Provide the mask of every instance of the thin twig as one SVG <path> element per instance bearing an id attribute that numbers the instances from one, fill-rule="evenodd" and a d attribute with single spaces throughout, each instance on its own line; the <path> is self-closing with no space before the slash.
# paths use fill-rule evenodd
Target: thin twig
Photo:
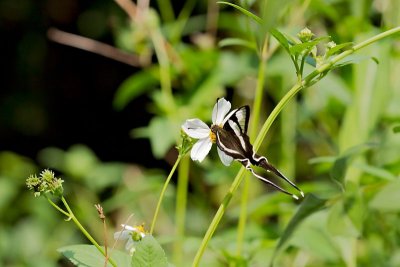
<path id="1" fill-rule="evenodd" d="M 120 62 L 136 67 L 140 67 L 144 65 L 140 60 L 138 56 L 127 53 L 112 46 L 89 38 L 74 34 L 65 32 L 55 28 L 50 28 L 47 33 L 48 38 L 52 41 L 65 45 L 73 47 L 101 55 L 114 60 Z"/>
<path id="2" fill-rule="evenodd" d="M 128 15 L 132 20 L 133 21 L 135 21 L 136 17 L 137 8 L 134 2 L 129 0 L 115 0 L 115 1 Z"/>
<path id="3" fill-rule="evenodd" d="M 217 32 L 219 11 L 219 5 L 216 4 L 214 0 L 209 0 L 208 2 L 207 19 L 206 26 L 208 33 L 210 33 L 213 38 L 213 40 L 215 40 Z"/>
<path id="4" fill-rule="evenodd" d="M 108 252 L 107 232 L 107 228 L 106 225 L 104 212 L 102 207 L 100 204 L 96 204 L 94 205 L 99 215 L 99 218 L 102 220 L 103 224 L 104 245 L 105 249 L 105 258 L 104 267 L 106 267 L 108 262 L 109 257 Z"/>

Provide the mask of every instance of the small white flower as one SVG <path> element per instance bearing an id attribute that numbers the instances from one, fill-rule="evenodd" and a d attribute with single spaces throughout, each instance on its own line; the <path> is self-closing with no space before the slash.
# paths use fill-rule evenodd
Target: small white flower
<path id="1" fill-rule="evenodd" d="M 211 149 L 213 143 L 215 143 L 216 137 L 214 133 L 212 133 L 210 128 L 204 122 L 199 119 L 195 118 L 196 119 L 188 119 L 182 126 L 182 128 L 188 136 L 195 139 L 199 139 L 193 146 L 191 152 L 191 156 L 192 160 L 202 162 L 204 159 Z M 223 98 L 220 98 L 214 106 L 212 114 L 212 121 L 213 125 L 218 125 L 222 127 L 226 116 L 231 108 L 231 103 Z M 224 165 L 228 166 L 232 163 L 233 158 L 227 155 L 217 147 L 219 157 Z"/>
<path id="2" fill-rule="evenodd" d="M 144 229 L 145 228 L 141 225 L 136 227 L 128 226 L 130 225 L 120 224 L 123 228 L 123 230 L 114 233 L 114 239 L 117 240 L 127 240 L 127 242 L 125 246 L 125 249 L 131 253 L 133 253 L 135 249 L 134 248 L 134 243 L 138 241 L 146 235 Z"/>

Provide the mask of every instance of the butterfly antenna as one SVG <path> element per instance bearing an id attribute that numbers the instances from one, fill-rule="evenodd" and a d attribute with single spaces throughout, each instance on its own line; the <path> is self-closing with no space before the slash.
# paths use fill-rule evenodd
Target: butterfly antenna
<path id="1" fill-rule="evenodd" d="M 298 201 L 299 197 L 289 192 L 277 185 L 271 181 L 263 177 L 255 172 L 250 166 L 246 166 L 246 170 L 247 169 L 252 172 L 253 175 L 260 180 L 275 188 L 283 193 L 284 193 L 291 196 Z"/>
<path id="2" fill-rule="evenodd" d="M 216 113 L 216 117 L 218 117 L 218 107 L 219 109 L 218 101 L 220 100 L 219 96 L 216 101 L 216 106 L 217 110 Z"/>
<path id="3" fill-rule="evenodd" d="M 297 190 L 298 190 L 302 197 L 304 197 L 304 192 L 295 184 L 291 181 L 285 176 L 276 168 L 271 164 L 267 162 L 267 161 L 264 157 L 263 159 L 260 163 L 260 166 L 267 170 L 272 172 L 279 177 L 283 179 L 287 182 L 293 187 Z"/>

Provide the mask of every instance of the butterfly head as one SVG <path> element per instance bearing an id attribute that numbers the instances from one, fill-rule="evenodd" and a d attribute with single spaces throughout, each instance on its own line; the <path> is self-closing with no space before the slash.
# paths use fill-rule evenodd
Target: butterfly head
<path id="1" fill-rule="evenodd" d="M 213 143 L 216 143 L 216 138 L 218 130 L 222 127 L 218 126 L 220 125 L 214 124 L 211 126 L 210 133 L 210 138 Z"/>

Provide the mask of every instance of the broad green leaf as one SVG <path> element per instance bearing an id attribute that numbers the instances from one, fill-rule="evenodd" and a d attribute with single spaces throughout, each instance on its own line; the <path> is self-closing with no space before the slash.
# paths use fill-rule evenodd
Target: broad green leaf
<path id="1" fill-rule="evenodd" d="M 288 225 L 285 229 L 280 239 L 278 244 L 275 249 L 271 263 L 273 263 L 275 258 L 290 238 L 300 223 L 306 218 L 312 214 L 324 208 L 325 206 L 326 200 L 320 199 L 312 194 L 307 194 L 296 213 L 291 220 Z"/>
<path id="2" fill-rule="evenodd" d="M 131 266 L 134 267 L 168 267 L 168 262 L 164 251 L 157 241 L 151 235 L 147 235 L 140 241 L 135 244 L 135 251 L 132 257 Z"/>
<path id="3" fill-rule="evenodd" d="M 397 125 L 399 126 L 395 126 L 393 129 L 393 132 L 396 133 L 400 133 L 400 125 Z"/>
<path id="4" fill-rule="evenodd" d="M 114 97 L 113 105 L 116 109 L 120 110 L 125 107 L 128 103 L 140 95 L 146 92 L 151 90 L 157 86 L 159 82 L 158 73 L 158 68 L 154 67 L 153 68 L 147 69 L 134 74 L 125 80 L 119 87 Z"/>
<path id="5" fill-rule="evenodd" d="M 316 256 L 320 259 L 325 259 L 325 262 L 334 262 L 340 258 L 340 253 L 337 248 L 332 237 L 329 233 L 326 228 L 327 218 L 327 214 L 328 210 L 327 209 L 317 212 L 307 218 L 299 227 L 296 232 L 293 236 L 290 241 L 290 245 L 299 248 L 300 251 L 305 251 L 312 256 Z M 273 265 L 277 267 L 281 265 L 275 264 Z"/>
<path id="6" fill-rule="evenodd" d="M 150 121 L 149 126 L 135 129 L 131 132 L 134 137 L 139 138 L 137 137 L 144 138 L 149 138 L 151 143 L 152 152 L 156 158 L 162 158 L 168 150 L 170 148 L 171 148 L 176 141 L 176 135 L 179 134 L 179 128 L 177 125 L 175 128 L 168 118 L 162 117 L 155 117 Z"/>
<path id="7" fill-rule="evenodd" d="M 241 46 L 257 51 L 257 49 L 256 44 L 253 43 L 249 41 L 239 38 L 226 38 L 222 40 L 218 43 L 219 47 L 232 46 Z"/>
<path id="8" fill-rule="evenodd" d="M 237 9 L 245 15 L 249 17 L 255 21 L 256 22 L 260 24 L 262 23 L 262 19 L 249 11 L 235 4 L 223 1 L 219 1 L 216 3 L 220 4 L 224 4 L 229 5 Z"/>
<path id="9" fill-rule="evenodd" d="M 364 224 L 366 216 L 366 210 L 363 192 L 360 188 L 359 184 L 351 181 L 346 182 L 346 188 L 344 201 L 343 208 L 351 222 L 351 226 L 354 226 L 355 233 L 359 238 L 363 230 Z"/>
<path id="10" fill-rule="evenodd" d="M 327 221 L 327 227 L 329 231 L 332 235 L 336 235 L 347 236 L 358 237 L 360 233 L 359 232 L 356 228 L 346 212 L 344 208 L 344 204 L 343 201 L 339 201 L 330 207 L 328 216 Z"/>
<path id="11" fill-rule="evenodd" d="M 214 84 L 212 83 L 208 83 L 208 86 L 212 86 L 207 93 L 207 98 L 211 97 L 211 91 L 217 91 L 216 88 L 221 85 L 237 86 L 237 83 L 245 77 L 251 75 L 255 75 L 256 71 L 254 56 L 254 54 L 249 51 L 242 53 L 237 53 L 227 52 L 221 53 L 219 58 L 218 65 L 215 71 L 215 75 L 217 79 Z M 197 99 L 198 95 L 193 98 L 193 102 L 198 101 Z M 204 84 L 199 88 L 204 90 Z M 203 82 L 207 85 L 206 80 Z M 192 103 L 191 106 L 195 104 L 196 103 Z M 210 76 L 207 80 L 211 78 Z"/>
<path id="12" fill-rule="evenodd" d="M 330 173 L 331 178 L 337 181 L 341 184 L 343 183 L 344 176 L 346 172 L 349 160 L 354 156 L 361 154 L 371 149 L 377 145 L 370 143 L 366 143 L 351 148 L 344 152 L 343 155 L 339 156 L 335 161 Z"/>
<path id="13" fill-rule="evenodd" d="M 396 212 L 400 211 L 400 180 L 395 180 L 386 184 L 374 197 L 370 202 L 369 205 L 370 208 L 386 212 Z"/>
<path id="14" fill-rule="evenodd" d="M 61 253 L 76 266 L 89 267 L 95 267 L 104 266 L 105 260 L 104 255 L 99 252 L 95 246 L 91 245 L 86 245 L 80 244 L 78 245 L 74 245 L 62 247 L 57 250 Z M 128 254 L 114 249 L 110 254 L 111 258 L 114 260 L 118 267 L 126 267 L 130 266 L 130 257 Z M 112 266 L 108 261 L 107 267 Z"/>

